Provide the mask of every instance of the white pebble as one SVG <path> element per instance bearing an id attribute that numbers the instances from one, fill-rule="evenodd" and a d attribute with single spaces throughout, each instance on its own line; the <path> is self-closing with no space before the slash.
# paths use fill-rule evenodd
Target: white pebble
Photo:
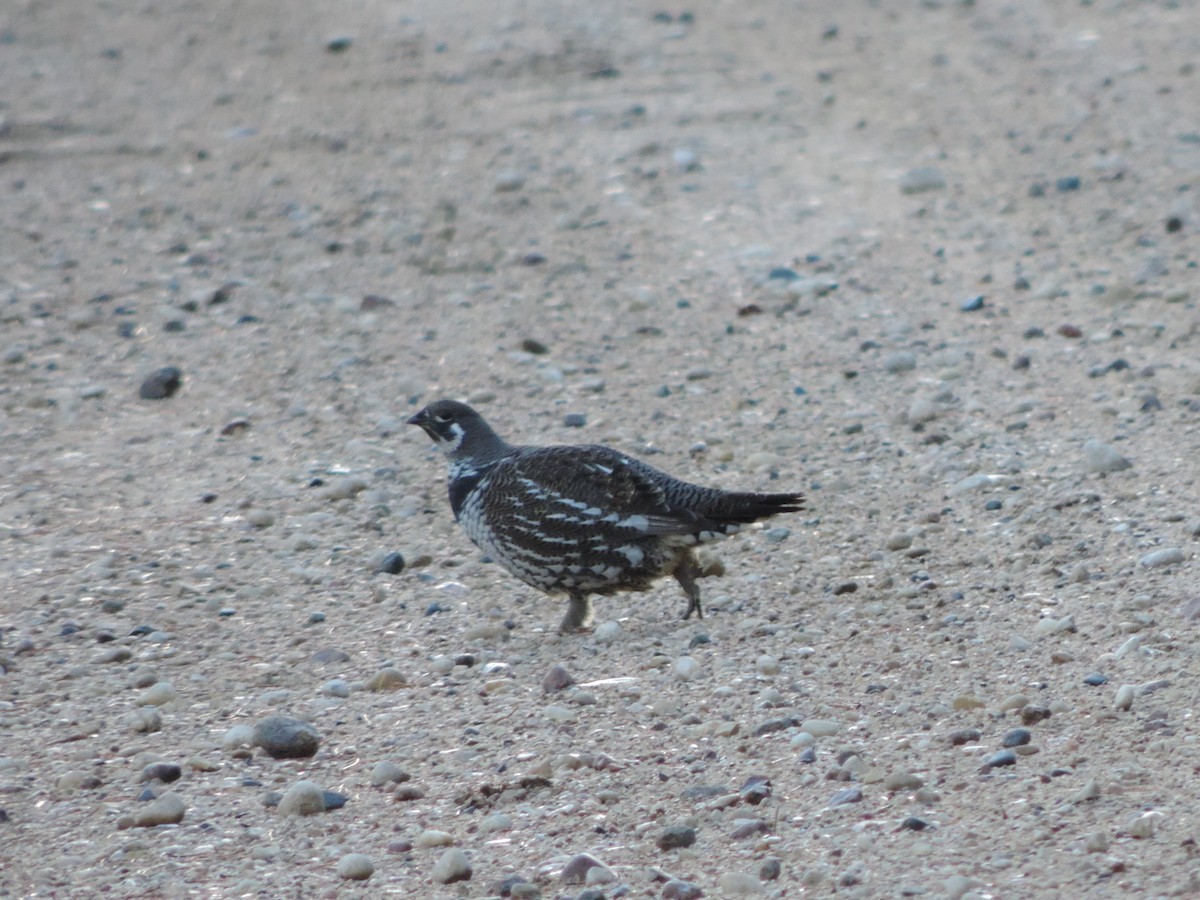
<path id="1" fill-rule="evenodd" d="M 689 656 L 683 656 L 678 659 L 675 664 L 675 674 L 678 679 L 684 681 L 692 681 L 699 677 L 702 671 L 702 666 L 698 661 Z"/>
<path id="2" fill-rule="evenodd" d="M 801 723 L 801 731 L 809 734 L 815 737 L 826 737 L 836 735 L 840 730 L 840 725 L 837 721 L 825 719 L 814 718 L 805 720 Z"/>
<path id="3" fill-rule="evenodd" d="M 460 848 L 450 848 L 442 855 L 434 866 L 431 875 L 434 881 L 443 884 L 447 884 L 470 879 L 472 875 L 472 868 L 466 855 Z"/>
<path id="4" fill-rule="evenodd" d="M 365 854 L 357 853 L 350 853 L 343 856 L 337 864 L 337 875 L 346 880 L 368 880 L 374 872 L 374 864 L 371 858 Z"/>
<path id="5" fill-rule="evenodd" d="M 780 669 L 780 664 L 778 659 L 768 654 L 764 654 L 757 657 L 755 665 L 759 673 L 766 675 L 775 675 L 779 673 Z"/>
<path id="6" fill-rule="evenodd" d="M 177 695 L 170 682 L 160 681 L 149 687 L 138 696 L 136 703 L 140 706 L 162 706 L 176 699 Z"/>
<path id="7" fill-rule="evenodd" d="M 453 836 L 449 833 L 444 831 L 432 829 L 428 829 L 421 832 L 414 838 L 413 843 L 414 847 L 419 848 L 428 848 L 444 846 L 450 846 L 453 842 Z"/>
<path id="8" fill-rule="evenodd" d="M 718 880 L 718 887 L 723 894 L 733 897 L 750 897 L 764 895 L 764 886 L 755 876 L 743 873 L 728 872 L 721 875 Z"/>
<path id="9" fill-rule="evenodd" d="M 593 637 L 596 642 L 602 644 L 611 644 L 620 639 L 622 633 L 622 629 L 619 623 L 615 621 L 609 621 L 601 624 L 596 627 L 593 633 Z"/>
<path id="10" fill-rule="evenodd" d="M 247 724 L 239 724 L 228 729 L 222 739 L 222 748 L 227 751 L 233 750 L 254 745 L 255 739 L 254 727 Z"/>
<path id="11" fill-rule="evenodd" d="M 488 833 L 506 831 L 510 830 L 513 826 L 513 821 L 511 817 L 504 813 L 498 812 L 487 816 L 479 822 L 478 829 L 481 833 Z"/>
<path id="12" fill-rule="evenodd" d="M 1114 703 L 1117 709 L 1125 711 L 1131 709 L 1135 694 L 1135 689 L 1133 685 L 1126 684 L 1119 687 L 1115 694 Z"/>
<path id="13" fill-rule="evenodd" d="M 1163 813 L 1154 810 L 1150 810 L 1131 819 L 1127 824 L 1126 829 L 1130 836 L 1136 839 L 1145 839 L 1153 837 L 1157 830 L 1159 822 L 1163 817 Z"/>
<path id="14" fill-rule="evenodd" d="M 305 816 L 314 815 L 325 811 L 324 793 L 318 785 L 308 781 L 298 781 L 289 787 L 280 800 L 277 811 L 281 816 Z"/>

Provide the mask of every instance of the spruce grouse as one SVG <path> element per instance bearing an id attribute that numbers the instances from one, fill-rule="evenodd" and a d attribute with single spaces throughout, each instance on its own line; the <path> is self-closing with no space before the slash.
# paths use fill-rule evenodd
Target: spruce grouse
<path id="1" fill-rule="evenodd" d="M 803 508 L 803 493 L 730 492 L 684 482 L 614 449 L 602 446 L 513 446 L 504 441 L 473 408 L 457 401 L 438 399 L 407 421 L 421 427 L 447 456 L 449 497 L 452 511 L 472 541 L 520 580 L 547 593 L 566 593 L 570 604 L 559 629 L 564 632 L 585 629 L 592 621 L 591 595 L 646 590 L 659 578 L 672 574 L 690 599 L 684 617 L 703 616 L 697 579 L 702 573 L 693 552 L 695 545 L 737 532 L 743 524 Z"/>

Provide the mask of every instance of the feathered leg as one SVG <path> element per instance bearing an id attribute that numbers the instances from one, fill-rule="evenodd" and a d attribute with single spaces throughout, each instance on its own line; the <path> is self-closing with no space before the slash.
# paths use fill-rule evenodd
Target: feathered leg
<path id="1" fill-rule="evenodd" d="M 689 603 L 683 619 L 687 620 L 694 611 L 699 619 L 703 618 L 700 595 L 700 589 L 695 580 L 701 575 L 701 570 L 695 556 L 689 551 L 682 558 L 673 573 L 675 578 L 684 590 L 689 598 Z"/>
<path id="2" fill-rule="evenodd" d="M 591 625 L 593 618 L 593 610 L 591 601 L 587 593 L 570 592 L 568 598 L 568 610 L 561 623 L 559 629 L 562 634 L 581 631 L 586 629 Z"/>

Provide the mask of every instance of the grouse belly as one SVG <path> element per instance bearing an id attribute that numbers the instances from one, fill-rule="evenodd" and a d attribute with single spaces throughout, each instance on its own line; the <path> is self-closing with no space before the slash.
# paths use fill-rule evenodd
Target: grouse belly
<path id="1" fill-rule="evenodd" d="M 645 590 L 658 578 L 672 571 L 681 556 L 697 541 L 692 535 L 630 537 L 629 533 L 617 534 L 598 517 L 579 510 L 568 513 L 533 502 L 514 502 L 510 496 L 502 514 L 486 502 L 489 479 L 485 478 L 466 497 L 460 511 L 460 522 L 468 536 L 482 551 L 522 581 L 543 591 L 607 594 L 622 590 Z"/>

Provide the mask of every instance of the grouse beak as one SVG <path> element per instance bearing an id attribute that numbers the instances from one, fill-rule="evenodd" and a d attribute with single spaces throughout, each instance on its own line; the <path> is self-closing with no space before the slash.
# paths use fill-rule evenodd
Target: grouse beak
<path id="1" fill-rule="evenodd" d="M 406 424 L 419 426 L 428 433 L 430 433 L 429 422 L 429 417 L 428 410 L 424 408 L 406 420 Z"/>

